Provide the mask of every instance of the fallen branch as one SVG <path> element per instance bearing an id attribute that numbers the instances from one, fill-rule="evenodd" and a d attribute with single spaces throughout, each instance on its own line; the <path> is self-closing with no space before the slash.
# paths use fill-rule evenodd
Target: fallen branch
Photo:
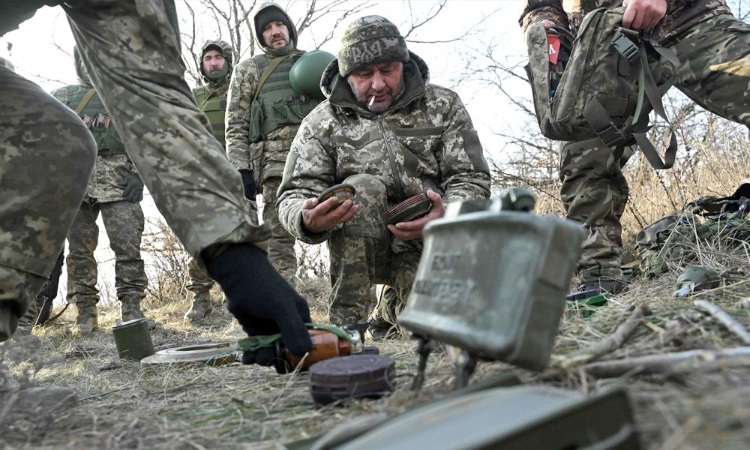
<path id="1" fill-rule="evenodd" d="M 738 366 L 750 366 L 750 347 L 736 347 L 736 348 L 717 350 L 696 350 L 674 353 L 661 354 L 627 359 L 598 362 L 588 364 L 582 367 L 588 374 L 599 378 L 616 377 L 635 371 L 641 374 L 670 373 L 700 369 L 714 369 L 725 365 Z"/>
<path id="2" fill-rule="evenodd" d="M 627 319 L 617 327 L 613 333 L 605 339 L 586 348 L 570 353 L 557 363 L 560 368 L 568 368 L 589 362 L 594 360 L 621 347 L 634 331 L 641 323 L 643 318 L 651 314 L 650 308 L 646 305 L 640 305 L 635 307 L 633 311 Z"/>
<path id="3" fill-rule="evenodd" d="M 705 300 L 696 300 L 693 305 L 706 312 L 721 323 L 737 336 L 740 337 L 745 344 L 750 345 L 750 332 L 742 325 L 735 320 L 728 314 L 718 306 Z"/>

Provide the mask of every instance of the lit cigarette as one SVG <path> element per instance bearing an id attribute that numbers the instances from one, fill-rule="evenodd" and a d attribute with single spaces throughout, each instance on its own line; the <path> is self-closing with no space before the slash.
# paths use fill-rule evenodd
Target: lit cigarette
<path id="1" fill-rule="evenodd" d="M 368 107 L 372 107 L 374 103 L 375 97 L 376 96 L 372 96 L 368 104 Z"/>

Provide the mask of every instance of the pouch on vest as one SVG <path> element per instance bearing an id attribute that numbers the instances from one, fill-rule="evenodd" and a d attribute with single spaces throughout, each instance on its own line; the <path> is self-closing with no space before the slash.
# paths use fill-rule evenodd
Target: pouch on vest
<path id="1" fill-rule="evenodd" d="M 625 147 L 637 143 L 652 166 L 660 170 L 673 166 L 676 152 L 676 139 L 673 132 L 663 160 L 645 134 L 649 129 L 649 112 L 653 110 L 666 121 L 661 98 L 673 83 L 679 62 L 673 52 L 641 36 L 637 32 L 621 27 L 624 8 L 599 8 L 587 14 L 574 40 L 568 31 L 554 27 L 547 31 L 541 23 L 533 24 L 527 31 L 529 62 L 526 69 L 532 89 L 537 120 L 543 135 L 554 140 L 579 142 L 600 138 L 609 146 L 621 154 Z M 550 51 L 555 51 L 559 40 L 559 58 L 555 61 Z M 667 64 L 672 66 L 672 70 L 664 71 Z"/>
<path id="2" fill-rule="evenodd" d="M 250 143 L 256 143 L 261 141 L 264 137 L 262 130 L 262 124 L 265 119 L 264 117 L 262 105 L 261 106 L 259 99 L 254 99 L 251 104 L 250 114 L 251 120 L 249 134 L 249 139 Z"/>

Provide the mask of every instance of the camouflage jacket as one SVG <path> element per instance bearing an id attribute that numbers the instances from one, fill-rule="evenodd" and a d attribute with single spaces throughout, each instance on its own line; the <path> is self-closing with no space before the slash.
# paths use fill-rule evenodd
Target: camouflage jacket
<path id="1" fill-rule="evenodd" d="M 663 45 L 668 46 L 674 44 L 674 39 L 678 38 L 688 31 L 695 24 L 715 16 L 732 13 L 724 0 L 668 0 L 668 6 L 666 14 L 662 20 L 652 31 L 652 37 Z M 575 32 L 580 25 L 585 14 L 597 7 L 617 7 L 622 5 L 622 0 L 526 0 L 519 23 L 524 31 L 532 24 L 547 19 L 558 25 L 565 26 Z"/>
<path id="2" fill-rule="evenodd" d="M 441 193 L 444 203 L 465 199 L 487 198 L 490 194 L 490 174 L 479 139 L 468 112 L 457 94 L 451 90 L 428 83 L 429 73 L 427 66 L 417 55 L 410 53 L 412 60 L 404 65 L 404 89 L 387 110 L 378 116 L 357 103 L 346 79 L 339 74 L 337 60 L 333 61 L 323 74 L 321 86 L 328 99 L 316 107 L 304 120 L 292 144 L 285 168 L 277 205 L 280 221 L 296 238 L 309 243 L 321 243 L 327 239 L 328 233 L 313 235 L 304 230 L 301 221 L 302 205 L 306 199 L 317 196 L 325 189 L 354 174 L 368 174 L 380 177 L 386 186 L 389 207 L 428 189 Z"/>
<path id="3" fill-rule="evenodd" d="M 238 170 L 250 168 L 254 170 L 258 180 L 272 176 L 281 176 L 289 147 L 299 127 L 295 125 L 284 126 L 270 133 L 262 142 L 250 143 L 250 133 L 252 120 L 251 109 L 253 99 L 261 75 L 256 62 L 252 57 L 241 62 L 235 66 L 231 79 L 228 96 L 225 120 L 226 127 L 225 131 L 227 156 L 231 164 Z M 270 154 L 263 157 L 263 151 Z M 265 159 L 265 165 L 261 158 Z"/>
<path id="4" fill-rule="evenodd" d="M 95 167 L 88 184 L 86 193 L 87 197 L 93 198 L 101 203 L 125 201 L 123 194 L 124 188 L 120 185 L 125 182 L 125 178 L 131 173 L 137 173 L 134 165 L 124 150 L 124 146 L 115 132 L 113 136 L 117 139 L 117 144 L 114 149 L 107 149 L 99 148 Z M 79 105 L 72 103 L 71 93 L 80 89 L 88 90 L 91 86 L 77 85 L 71 85 L 54 90 L 51 94 L 60 101 L 70 108 L 75 110 Z M 109 116 L 103 108 L 97 94 L 93 95 L 84 111 L 95 117 L 99 113 L 106 118 L 109 126 Z"/>

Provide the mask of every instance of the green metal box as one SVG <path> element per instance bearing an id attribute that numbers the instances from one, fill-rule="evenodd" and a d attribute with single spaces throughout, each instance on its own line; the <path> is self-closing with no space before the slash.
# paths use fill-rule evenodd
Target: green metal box
<path id="1" fill-rule="evenodd" d="M 558 389 L 524 386 L 511 388 L 500 388 L 475 392 L 424 405 L 389 419 L 352 439 L 329 446 L 315 446 L 311 448 L 328 448 L 338 450 L 405 450 L 420 449 L 443 450 L 572 450 L 637 450 L 641 448 L 628 395 L 621 389 L 606 391 L 588 398 L 576 393 Z"/>
<path id="2" fill-rule="evenodd" d="M 565 299 L 585 234 L 580 224 L 555 217 L 535 215 L 523 212 L 490 210 L 478 211 L 471 203 L 458 209 L 468 212 L 430 222 L 424 232 L 424 249 L 407 305 L 397 321 L 418 336 L 454 345 L 478 357 L 507 362 L 527 369 L 540 370 L 547 366 L 565 304 Z"/>

